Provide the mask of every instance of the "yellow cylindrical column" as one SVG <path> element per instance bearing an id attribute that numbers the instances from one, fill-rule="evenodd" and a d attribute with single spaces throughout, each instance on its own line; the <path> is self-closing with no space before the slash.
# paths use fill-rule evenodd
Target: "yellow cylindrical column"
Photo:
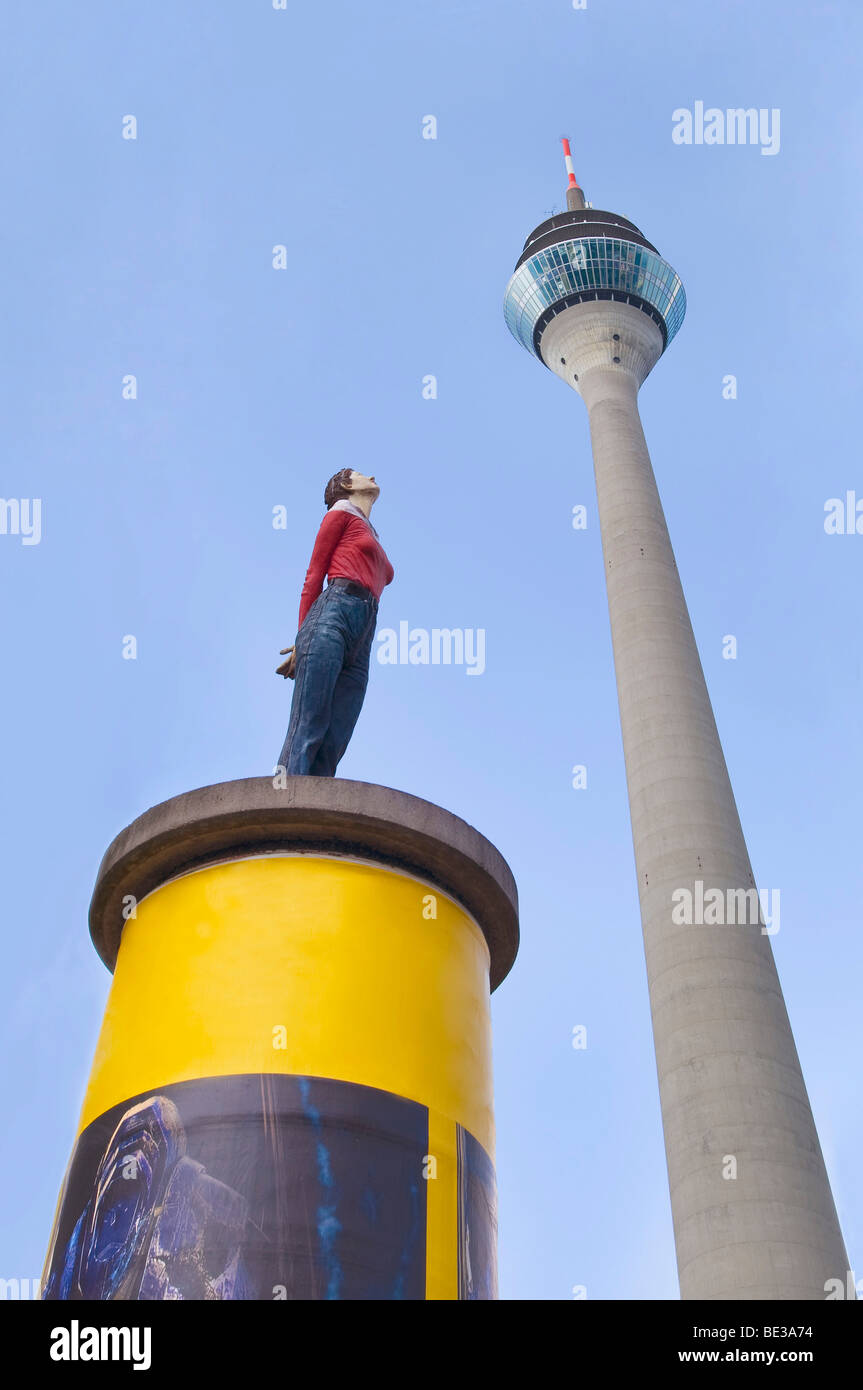
<path id="1" fill-rule="evenodd" d="M 258 779 L 203 789 L 154 808 L 119 836 L 102 863 L 90 915 L 94 941 L 115 974 L 45 1268 L 45 1297 L 63 1299 L 489 1298 L 496 1296 L 496 1217 L 489 991 L 510 967 L 518 940 L 515 888 L 503 859 L 475 830 L 435 806 L 387 789 L 330 779 L 290 778 L 280 787 Z"/>

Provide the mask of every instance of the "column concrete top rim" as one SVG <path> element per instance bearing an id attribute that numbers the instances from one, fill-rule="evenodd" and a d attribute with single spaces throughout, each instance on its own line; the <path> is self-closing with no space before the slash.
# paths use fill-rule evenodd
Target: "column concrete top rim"
<path id="1" fill-rule="evenodd" d="M 174 876 L 221 861 L 266 853 L 315 852 L 358 858 L 416 875 L 448 893 L 470 913 L 483 933 L 490 952 L 490 983 L 492 991 L 505 978 L 515 959 L 519 941 L 517 888 L 510 867 L 493 844 L 466 821 L 432 802 L 392 788 L 340 778 L 289 776 L 283 789 L 274 788 L 272 777 L 250 778 L 204 786 L 161 802 L 132 821 L 109 845 L 98 870 L 89 912 L 90 934 L 99 957 L 113 972 L 122 935 L 124 898 L 141 899 Z"/>

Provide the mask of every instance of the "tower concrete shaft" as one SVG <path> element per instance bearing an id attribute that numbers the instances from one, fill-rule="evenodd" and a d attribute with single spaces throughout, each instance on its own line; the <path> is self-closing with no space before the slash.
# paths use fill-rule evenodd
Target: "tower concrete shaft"
<path id="1" fill-rule="evenodd" d="M 756 903 L 755 883 L 636 402 L 638 389 L 663 349 L 663 335 L 653 319 L 632 304 L 602 300 L 562 308 L 542 333 L 541 359 L 581 394 L 588 408 L 672 1207 L 681 1291 L 683 1299 L 825 1299 L 827 1280 L 845 1280 L 847 1257 L 765 923 Z M 720 890 L 712 903 L 734 904 L 734 911 L 704 911 L 713 924 L 699 924 L 697 906 L 711 890 Z"/>

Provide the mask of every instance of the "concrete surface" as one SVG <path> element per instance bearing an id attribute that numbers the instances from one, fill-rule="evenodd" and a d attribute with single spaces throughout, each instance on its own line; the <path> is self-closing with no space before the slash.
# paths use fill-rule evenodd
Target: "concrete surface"
<path id="1" fill-rule="evenodd" d="M 546 330 L 541 344 L 546 364 L 582 395 L 588 407 L 593 453 L 681 1292 L 683 1299 L 825 1299 L 825 1281 L 845 1277 L 848 1260 L 769 941 L 759 921 L 744 925 L 674 925 L 674 890 L 750 889 L 755 883 L 637 407 L 637 390 L 662 351 L 662 335 L 646 314 L 626 304 L 603 302 L 567 308 Z"/>
<path id="2" fill-rule="evenodd" d="M 339 778 L 292 776 L 281 790 L 274 788 L 272 778 L 253 778 L 202 787 L 165 801 L 141 815 L 116 837 L 104 855 L 98 872 L 90 909 L 90 935 L 103 962 L 113 971 L 123 927 L 123 898 L 128 894 L 139 900 L 166 880 L 194 867 L 245 854 L 298 851 L 348 855 L 405 870 L 440 887 L 460 902 L 475 919 L 487 941 L 491 957 L 490 984 L 494 990 L 510 970 L 518 948 L 518 899 L 513 875 L 502 856 L 486 838 L 460 818 L 428 801 L 390 788 Z"/>

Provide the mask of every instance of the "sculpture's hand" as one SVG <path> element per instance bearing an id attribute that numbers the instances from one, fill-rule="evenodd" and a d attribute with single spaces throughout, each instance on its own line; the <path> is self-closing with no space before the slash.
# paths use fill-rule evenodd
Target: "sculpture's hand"
<path id="1" fill-rule="evenodd" d="M 286 679 L 294 679 L 296 674 L 296 656 L 295 647 L 291 646 L 280 651 L 280 655 L 287 655 L 288 659 L 279 666 L 276 670 L 276 674 L 281 675 Z"/>

